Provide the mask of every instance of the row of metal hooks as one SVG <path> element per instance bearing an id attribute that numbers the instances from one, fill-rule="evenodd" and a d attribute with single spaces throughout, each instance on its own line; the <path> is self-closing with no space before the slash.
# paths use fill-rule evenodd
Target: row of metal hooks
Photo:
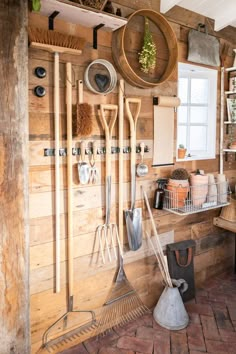
<path id="1" fill-rule="evenodd" d="M 53 148 L 45 148 L 44 151 L 44 156 L 55 156 L 55 149 Z M 104 147 L 100 147 L 98 148 L 97 149 L 97 155 L 102 155 L 106 154 L 106 148 Z M 72 148 L 72 155 L 81 155 L 81 150 L 78 146 L 78 148 Z M 59 156 L 66 156 L 67 154 L 67 148 L 60 148 L 59 151 Z M 120 153 L 120 148 L 118 147 L 111 147 L 111 153 L 114 154 Z M 85 154 L 88 155 L 92 155 L 93 153 L 93 149 L 92 147 L 90 148 L 86 148 L 85 150 Z M 131 147 L 127 146 L 129 147 L 123 147 L 123 153 L 126 154 L 131 152 Z M 140 153 L 142 151 L 141 150 L 140 146 L 137 146 L 136 149 L 136 153 Z M 146 153 L 150 151 L 149 147 L 147 146 L 144 147 L 144 152 Z"/>

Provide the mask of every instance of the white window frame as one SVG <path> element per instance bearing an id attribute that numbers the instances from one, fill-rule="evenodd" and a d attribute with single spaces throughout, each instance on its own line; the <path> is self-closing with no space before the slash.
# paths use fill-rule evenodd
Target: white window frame
<path id="1" fill-rule="evenodd" d="M 207 126 L 207 151 L 203 152 L 190 151 L 189 146 L 189 138 L 188 134 L 190 126 L 189 115 L 187 119 L 187 147 L 187 156 L 183 159 L 178 159 L 177 154 L 176 155 L 176 161 L 191 160 L 195 160 L 216 159 L 216 131 L 217 109 L 217 84 L 218 72 L 217 70 L 195 65 L 183 63 L 178 63 L 178 78 L 188 78 L 189 81 L 193 78 L 201 78 L 208 79 L 209 86 L 208 91 L 208 108 L 207 121 L 206 123 L 198 124 L 195 123 L 191 125 L 206 126 Z M 178 140 L 178 127 L 186 125 L 186 124 L 179 122 L 178 112 L 177 114 L 177 148 L 178 150 L 178 145 L 182 143 L 182 142 Z M 190 96 L 188 91 L 188 100 L 187 107 L 191 107 L 190 106 L 189 98 Z M 187 104 L 182 104 L 185 106 Z"/>

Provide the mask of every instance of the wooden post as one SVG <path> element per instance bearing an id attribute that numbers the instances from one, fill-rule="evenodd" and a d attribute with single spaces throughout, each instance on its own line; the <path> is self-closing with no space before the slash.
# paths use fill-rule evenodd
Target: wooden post
<path id="1" fill-rule="evenodd" d="M 4 0 L 0 6 L 0 344 L 0 354 L 30 354 L 29 317 L 29 272 L 28 201 L 28 78 L 28 53 L 27 22 L 28 0 Z"/>

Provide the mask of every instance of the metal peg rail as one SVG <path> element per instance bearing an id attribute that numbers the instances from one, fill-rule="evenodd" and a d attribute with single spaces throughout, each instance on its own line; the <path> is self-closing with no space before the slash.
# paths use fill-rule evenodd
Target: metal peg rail
<path id="1" fill-rule="evenodd" d="M 47 157 L 51 156 L 55 156 L 55 149 L 53 148 L 45 148 L 44 151 L 44 156 Z M 97 150 L 97 155 L 102 155 L 106 154 L 106 148 L 104 147 L 99 147 Z M 72 155 L 76 156 L 77 155 L 81 155 L 81 151 L 80 148 L 72 148 Z M 67 156 L 67 148 L 60 148 L 59 151 L 59 156 Z M 118 147 L 111 147 L 111 153 L 114 154 L 120 153 L 120 148 Z M 131 152 L 131 147 L 127 146 L 129 147 L 123 147 L 123 153 L 126 154 Z M 87 155 L 92 155 L 93 153 L 93 149 L 91 148 L 86 148 L 85 153 Z M 136 153 L 140 153 L 142 151 L 141 150 L 140 146 L 136 146 Z M 144 151 L 146 153 L 150 151 L 149 147 L 147 146 L 145 146 Z"/>

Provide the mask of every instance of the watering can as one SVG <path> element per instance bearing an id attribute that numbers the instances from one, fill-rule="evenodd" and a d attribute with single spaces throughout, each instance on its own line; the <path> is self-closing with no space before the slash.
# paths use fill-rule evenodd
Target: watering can
<path id="1" fill-rule="evenodd" d="M 172 330 L 179 330 L 184 328 L 188 325 L 189 321 L 189 317 L 184 306 L 182 298 L 180 294 L 180 291 L 184 292 L 188 289 L 188 285 L 184 279 L 180 279 L 176 280 L 172 279 L 173 287 L 166 286 L 163 291 L 154 309 L 153 316 L 156 322 L 161 326 L 167 329 Z"/>

